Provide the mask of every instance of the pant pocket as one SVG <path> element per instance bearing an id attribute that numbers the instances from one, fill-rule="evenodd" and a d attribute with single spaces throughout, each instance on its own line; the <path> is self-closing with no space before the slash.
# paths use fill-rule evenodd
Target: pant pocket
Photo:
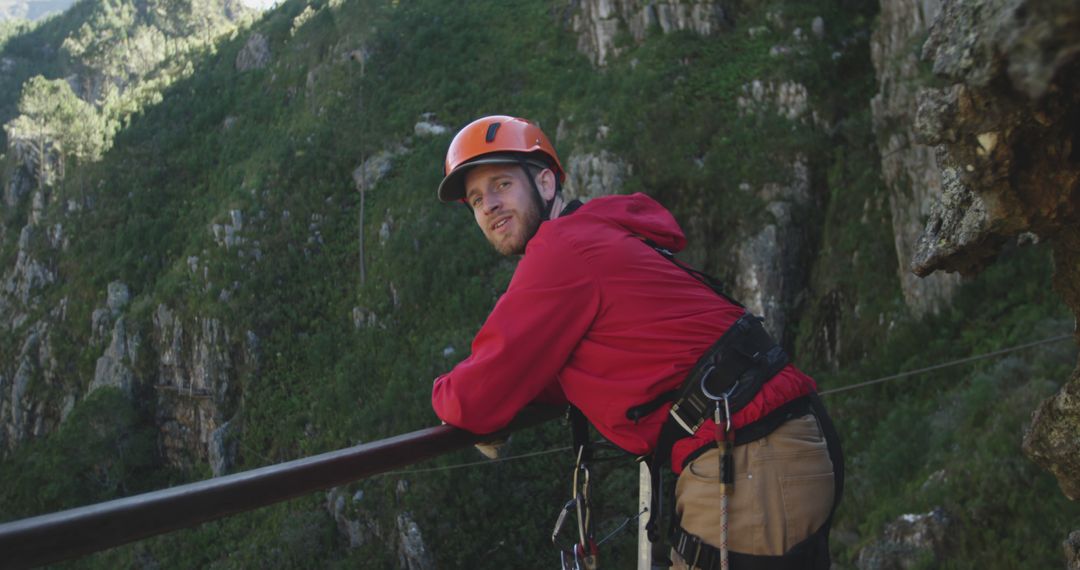
<path id="1" fill-rule="evenodd" d="M 808 537 L 825 523 L 832 509 L 834 498 L 834 473 L 828 473 L 781 477 L 781 491 L 784 508 L 785 528 L 784 550 L 786 551 Z"/>

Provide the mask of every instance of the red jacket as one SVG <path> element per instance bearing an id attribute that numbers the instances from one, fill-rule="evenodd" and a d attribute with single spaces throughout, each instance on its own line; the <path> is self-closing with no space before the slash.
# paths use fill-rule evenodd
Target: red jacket
<path id="1" fill-rule="evenodd" d="M 595 198 L 571 214 L 543 223 L 529 243 L 509 286 L 474 339 L 470 356 L 435 381 L 432 399 L 435 414 L 448 423 L 476 433 L 488 433 L 505 426 L 526 405 L 532 402 L 571 403 L 578 407 L 603 436 L 630 453 L 645 454 L 653 448 L 671 405 L 665 405 L 636 423 L 626 418 L 626 411 L 678 387 L 700 356 L 743 312 L 635 237 L 641 235 L 674 252 L 684 248 L 686 238 L 671 214 L 646 194 Z M 754 421 L 784 403 L 815 390 L 814 381 L 790 364 L 764 386 L 752 402 L 733 416 L 735 428 Z M 677 473 L 685 456 L 713 438 L 715 426 L 710 419 L 694 437 L 677 442 L 671 459 Z"/>

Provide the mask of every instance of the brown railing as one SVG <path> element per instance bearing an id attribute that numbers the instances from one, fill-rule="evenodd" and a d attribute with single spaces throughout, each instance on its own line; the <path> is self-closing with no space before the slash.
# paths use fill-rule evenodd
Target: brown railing
<path id="1" fill-rule="evenodd" d="M 362 445 L 177 487 L 16 521 L 0 525 L 0 567 L 23 568 L 47 564 L 84 555 L 148 537 L 191 526 L 357 480 L 408 465 L 551 420 L 560 414 L 560 409 L 548 407 L 529 407 L 506 428 L 495 434 L 481 436 L 448 426 L 433 427 Z"/>

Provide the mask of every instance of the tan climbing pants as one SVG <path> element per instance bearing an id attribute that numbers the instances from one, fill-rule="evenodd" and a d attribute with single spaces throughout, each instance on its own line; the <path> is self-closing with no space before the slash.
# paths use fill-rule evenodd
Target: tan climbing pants
<path id="1" fill-rule="evenodd" d="M 734 448 L 735 493 L 729 497 L 728 520 L 728 550 L 755 555 L 780 555 L 809 536 L 826 521 L 832 508 L 835 490 L 833 467 L 821 429 L 813 414 L 787 421 L 766 437 Z M 708 544 L 719 547 L 721 538 L 721 496 L 718 482 L 720 450 L 712 449 L 698 457 L 684 469 L 676 484 L 676 512 L 681 514 L 681 526 L 688 532 L 701 538 Z M 685 570 L 691 567 L 672 551 L 673 569 Z"/>

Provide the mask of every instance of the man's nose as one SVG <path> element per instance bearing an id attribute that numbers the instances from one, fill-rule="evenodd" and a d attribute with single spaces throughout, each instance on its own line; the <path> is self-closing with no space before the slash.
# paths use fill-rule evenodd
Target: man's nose
<path id="1" fill-rule="evenodd" d="M 485 213 L 493 213 L 501 207 L 501 202 L 496 194 L 488 192 L 483 198 L 482 208 Z"/>

